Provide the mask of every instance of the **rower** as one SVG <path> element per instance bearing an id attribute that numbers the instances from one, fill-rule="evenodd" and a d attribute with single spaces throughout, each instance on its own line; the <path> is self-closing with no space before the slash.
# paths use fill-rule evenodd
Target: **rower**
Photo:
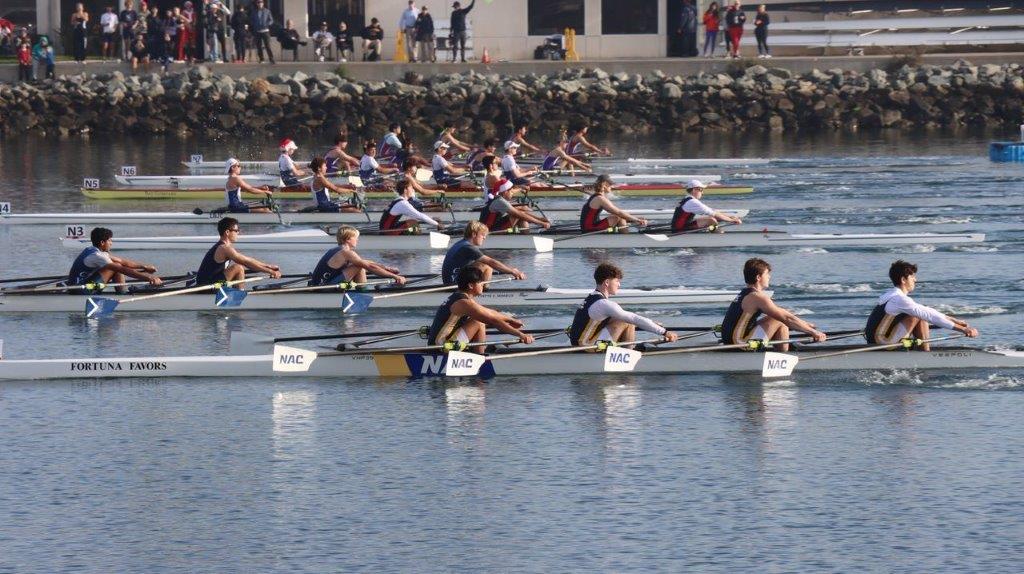
<path id="1" fill-rule="evenodd" d="M 438 230 L 443 229 L 444 225 L 421 212 L 410 202 L 414 199 L 414 192 L 412 186 L 405 180 L 398 182 L 397 192 L 399 196 L 389 204 L 387 208 L 382 212 L 378 228 L 386 235 L 396 235 L 406 232 L 414 232 L 420 222 L 436 226 Z M 403 217 L 408 218 L 403 221 Z"/>
<path id="2" fill-rule="evenodd" d="M 450 146 L 447 142 L 439 140 L 434 143 L 434 147 L 435 153 L 432 159 L 432 164 L 433 178 L 438 185 L 449 187 L 454 186 L 460 186 L 461 182 L 453 176 L 462 175 L 466 173 L 466 169 L 457 167 L 453 165 L 445 158 L 445 154 L 448 150 Z"/>
<path id="3" fill-rule="evenodd" d="M 272 278 L 281 278 L 280 268 L 276 265 L 268 264 L 241 253 L 233 246 L 240 232 L 239 221 L 231 217 L 224 217 L 218 222 L 217 227 L 220 238 L 218 242 L 209 249 L 205 255 L 196 274 L 194 281 L 195 286 L 209 285 L 220 282 L 244 280 L 246 268 L 254 271 L 268 273 Z"/>
<path id="4" fill-rule="evenodd" d="M 448 343 L 459 343 L 464 344 L 486 342 L 486 330 L 488 326 L 516 337 L 524 344 L 530 344 L 535 340 L 532 336 L 519 330 L 524 326 L 521 321 L 477 303 L 474 299 L 485 291 L 486 274 L 481 267 L 470 265 L 459 269 L 456 279 L 457 290 L 438 308 L 428 332 L 428 345 L 444 345 Z M 477 345 L 473 352 L 483 353 L 481 346 Z"/>
<path id="5" fill-rule="evenodd" d="M 705 185 L 697 179 L 688 181 L 687 188 L 688 195 L 683 198 L 675 209 L 672 219 L 671 228 L 672 232 L 680 232 L 705 228 L 716 229 L 718 222 L 728 222 L 738 225 L 743 222 L 740 218 L 710 208 L 701 201 Z"/>
<path id="6" fill-rule="evenodd" d="M 452 149 L 457 150 L 460 152 L 467 152 L 471 150 L 471 146 L 466 143 L 459 140 L 454 136 L 455 128 L 451 122 L 445 124 L 438 137 L 438 141 L 445 142 Z"/>
<path id="7" fill-rule="evenodd" d="M 810 335 L 815 342 L 822 342 L 826 340 L 826 334 L 816 329 L 815 325 L 800 318 L 792 312 L 776 305 L 766 291 L 770 285 L 771 275 L 771 266 L 759 257 L 746 260 L 743 270 L 746 286 L 729 305 L 722 326 L 721 342 L 727 345 L 744 343 L 752 339 L 766 342 L 786 340 L 790 339 L 790 328 Z M 783 352 L 789 351 L 789 343 L 783 343 L 773 347 Z"/>
<path id="8" fill-rule="evenodd" d="M 464 238 L 458 241 L 449 248 L 443 261 L 441 274 L 442 282 L 446 285 L 455 284 L 460 269 L 472 265 L 481 267 L 486 281 L 490 280 L 494 270 L 511 275 L 518 280 L 526 280 L 526 275 L 516 268 L 512 267 L 484 254 L 480 249 L 489 234 L 487 226 L 478 221 L 472 221 L 467 223 L 464 234 Z"/>
<path id="9" fill-rule="evenodd" d="M 497 145 L 497 140 L 493 138 L 489 138 L 483 141 L 482 148 L 475 149 L 468 154 L 464 165 L 472 171 L 480 171 L 484 169 L 482 163 L 483 158 L 489 155 L 495 157 Z"/>
<path id="10" fill-rule="evenodd" d="M 397 165 L 401 165 L 404 161 L 407 152 L 404 148 L 404 144 L 401 138 L 402 127 L 397 123 L 393 123 L 389 125 L 389 131 L 385 134 L 376 151 L 380 161 Z"/>
<path id="11" fill-rule="evenodd" d="M 334 141 L 334 147 L 327 151 L 324 157 L 327 165 L 327 173 L 332 175 L 359 168 L 359 159 L 347 154 L 346 149 L 348 142 L 347 134 L 339 134 Z"/>
<path id="12" fill-rule="evenodd" d="M 634 217 L 626 211 L 615 206 L 607 196 L 611 189 L 613 183 L 607 174 L 600 174 L 596 180 L 594 193 L 583 204 L 580 216 L 580 228 L 582 232 L 589 232 L 605 230 L 612 230 L 620 232 L 628 232 L 628 226 L 621 224 L 625 222 L 646 226 L 648 223 L 646 219 Z M 601 214 L 607 210 L 609 217 L 601 218 Z"/>
<path id="13" fill-rule="evenodd" d="M 599 155 L 610 155 L 611 153 L 608 147 L 601 148 L 589 142 L 586 137 L 590 126 L 582 125 L 575 130 L 568 143 L 567 153 L 571 155 L 583 155 L 589 151 Z"/>
<path id="14" fill-rule="evenodd" d="M 969 337 L 978 337 L 978 330 L 968 325 L 966 321 L 947 315 L 933 308 L 916 303 L 909 295 L 916 287 L 918 267 L 914 264 L 898 259 L 890 266 L 889 276 L 894 286 L 883 294 L 868 318 L 864 333 L 868 343 L 873 345 L 896 343 L 906 338 L 925 340 L 929 338 L 931 325 L 958 331 Z M 930 343 L 920 343 L 919 350 L 930 351 Z"/>
<path id="15" fill-rule="evenodd" d="M 364 154 L 360 160 L 359 171 L 360 178 L 366 187 L 378 187 L 391 188 L 391 182 L 385 181 L 381 174 L 390 174 L 395 173 L 399 170 L 394 167 L 385 167 L 380 165 L 376 159 L 377 153 L 377 147 L 374 142 L 369 141 L 364 144 Z"/>
<path id="16" fill-rule="evenodd" d="M 516 127 L 514 131 L 507 141 L 511 141 L 518 144 L 523 147 L 534 153 L 542 152 L 540 148 L 528 142 L 525 138 L 528 128 L 528 124 L 521 124 Z"/>
<path id="17" fill-rule="evenodd" d="M 272 199 L 273 193 L 268 186 L 257 188 L 247 183 L 241 175 L 242 167 L 240 161 L 234 158 L 229 158 L 225 163 L 228 176 L 225 186 L 225 192 L 229 213 L 268 213 L 272 210 L 266 206 L 251 206 L 242 200 L 242 191 L 264 196 L 268 199 Z"/>
<path id="18" fill-rule="evenodd" d="M 677 340 L 677 335 L 649 318 L 624 310 L 610 298 L 618 293 L 623 275 L 621 268 L 609 263 L 600 263 L 593 272 L 596 285 L 595 290 L 584 299 L 583 303 L 576 311 L 568 333 L 570 343 L 574 346 L 592 346 L 598 341 L 606 341 L 611 343 L 636 341 L 636 328 L 663 336 L 665 341 L 672 342 Z"/>
<path id="19" fill-rule="evenodd" d="M 503 177 L 500 163 L 497 157 L 493 155 L 487 155 L 482 158 L 481 163 L 484 173 L 482 192 L 483 198 L 485 201 L 489 200 L 492 194 L 491 191 L 499 181 L 507 179 Z"/>
<path id="20" fill-rule="evenodd" d="M 159 286 L 164 282 L 155 274 L 157 270 L 155 266 L 112 255 L 110 251 L 113 244 L 113 232 L 108 228 L 97 227 L 92 230 L 90 236 L 91 246 L 85 248 L 76 258 L 72 264 L 65 282 L 66 286 L 77 286 L 100 283 L 105 284 L 116 284 L 119 292 L 123 290 L 126 275 L 147 282 L 153 286 Z M 98 285 L 96 291 L 103 290 Z"/>
<path id="21" fill-rule="evenodd" d="M 296 143 L 287 137 L 281 141 L 279 145 L 281 153 L 278 159 L 280 176 L 284 186 L 289 187 L 300 185 L 299 178 L 305 175 L 304 171 L 297 167 L 291 156 L 297 148 Z"/>
<path id="22" fill-rule="evenodd" d="M 559 143 L 547 153 L 543 160 L 541 170 L 549 170 L 564 169 L 573 166 L 587 171 L 591 171 L 591 165 L 584 162 L 579 159 L 574 157 L 567 152 L 569 143 L 566 130 L 562 129 L 559 133 Z"/>
<path id="23" fill-rule="evenodd" d="M 531 186 L 532 182 L 529 177 L 539 172 L 538 168 L 524 169 L 520 168 L 515 159 L 515 155 L 520 147 L 517 143 L 509 141 L 504 144 L 505 154 L 501 160 L 501 167 L 505 178 L 511 180 L 515 185 L 527 187 Z"/>
<path id="24" fill-rule="evenodd" d="M 490 231 L 498 231 L 515 230 L 521 233 L 529 232 L 529 224 L 533 223 L 547 229 L 551 227 L 547 219 L 533 215 L 527 206 L 513 206 L 511 201 L 513 186 L 512 182 L 506 179 L 501 179 L 496 184 L 486 204 L 481 208 L 479 221 L 485 224 Z"/>
<path id="25" fill-rule="evenodd" d="M 397 268 L 385 266 L 370 260 L 361 258 L 355 250 L 358 244 L 360 232 L 352 226 L 341 226 L 336 233 L 338 246 L 327 251 L 321 258 L 313 271 L 308 286 L 315 286 L 337 284 L 344 282 L 353 282 L 359 284 L 365 284 L 367 280 L 367 272 L 394 279 L 397 285 L 404 285 L 407 279 L 400 275 Z"/>
<path id="26" fill-rule="evenodd" d="M 425 187 L 416 177 L 416 173 L 420 169 L 417 163 L 411 159 L 407 159 L 403 165 L 403 170 L 402 175 L 404 179 L 413 190 L 414 192 L 410 202 L 417 210 L 424 211 L 424 203 L 417 198 L 417 194 L 429 197 L 439 196 L 443 197 L 443 190 L 433 189 Z M 440 205 L 436 202 L 431 205 Z"/>
<path id="27" fill-rule="evenodd" d="M 330 213 L 345 212 L 356 212 L 361 211 L 354 206 L 342 204 L 331 200 L 331 191 L 339 194 L 351 192 L 339 186 L 330 181 L 327 176 L 327 161 L 322 158 L 316 157 L 307 165 L 313 174 L 309 186 L 316 204 L 317 211 Z"/>

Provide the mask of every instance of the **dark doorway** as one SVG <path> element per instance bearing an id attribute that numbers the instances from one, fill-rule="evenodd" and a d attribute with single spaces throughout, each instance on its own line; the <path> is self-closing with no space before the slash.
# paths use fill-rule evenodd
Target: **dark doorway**
<path id="1" fill-rule="evenodd" d="M 667 52 L 667 57 L 682 57 L 681 35 L 679 31 L 682 13 L 682 0 L 666 0 L 666 30 Z"/>

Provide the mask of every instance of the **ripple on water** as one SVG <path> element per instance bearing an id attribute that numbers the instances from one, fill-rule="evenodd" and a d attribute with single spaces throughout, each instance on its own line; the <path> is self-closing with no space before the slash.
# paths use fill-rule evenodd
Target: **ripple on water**
<path id="1" fill-rule="evenodd" d="M 995 246 L 977 245 L 956 245 L 951 248 L 952 251 L 974 253 L 986 253 L 999 251 L 999 248 Z"/>
<path id="2" fill-rule="evenodd" d="M 936 251 L 936 246 L 933 244 L 916 244 L 912 245 L 897 246 L 887 250 L 892 253 L 930 253 Z"/>
<path id="3" fill-rule="evenodd" d="M 941 303 L 935 306 L 940 311 L 947 314 L 957 316 L 965 315 L 969 316 L 974 315 L 990 315 L 1007 313 L 1009 310 L 1003 307 L 994 305 L 982 306 L 952 303 L 953 304 Z"/>
<path id="4" fill-rule="evenodd" d="M 798 253 L 809 254 L 826 254 L 830 252 L 823 248 L 817 247 L 802 247 L 797 250 Z"/>
<path id="5" fill-rule="evenodd" d="M 847 284 L 835 283 L 799 283 L 791 285 L 793 288 L 808 292 L 845 293 L 855 293 L 870 292 L 875 289 L 868 283 Z"/>
<path id="6" fill-rule="evenodd" d="M 1006 390 L 1019 388 L 1024 385 L 1024 378 L 1005 375 L 997 373 L 993 373 L 983 378 L 973 378 L 942 385 L 938 385 L 942 388 L 980 390 Z"/>

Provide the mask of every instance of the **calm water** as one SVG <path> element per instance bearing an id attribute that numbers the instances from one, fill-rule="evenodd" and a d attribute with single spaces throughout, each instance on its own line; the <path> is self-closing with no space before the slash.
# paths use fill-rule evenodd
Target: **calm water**
<path id="1" fill-rule="evenodd" d="M 307 380 L 128 380 L 116 382 L 0 383 L 0 572 L 676 571 L 948 571 L 1017 572 L 1024 553 L 1023 373 L 798 373 L 788 382 L 766 382 L 747 376 L 504 378 L 480 385 L 440 381 Z M 583 288 L 596 262 L 612 258 L 626 270 L 626 284 L 737 287 L 745 258 L 764 254 L 775 266 L 776 299 L 829 329 L 860 327 L 894 257 L 907 258 L 921 265 L 918 299 L 969 319 L 983 334 L 978 346 L 1021 347 L 1024 281 L 1024 166 L 988 163 L 985 134 L 859 135 L 690 139 L 674 142 L 616 141 L 620 156 L 737 156 L 786 158 L 769 166 L 698 170 L 753 184 L 758 193 L 746 198 L 708 200 L 715 206 L 751 208 L 748 225 L 834 232 L 983 231 L 990 241 L 965 247 L 702 251 L 510 253 L 507 258 L 530 275 L 529 282 Z M 292 334 L 424 324 L 426 312 L 380 313 L 342 319 L 328 312 L 123 314 L 99 323 L 61 314 L 0 315 L 0 333 L 7 358 L 225 353 L 230 330 Z M 272 157 L 272 150 L 176 139 L 3 141 L 1 197 L 19 211 L 171 209 L 170 203 L 107 204 L 82 200 L 76 188 L 84 176 L 110 177 L 119 165 L 137 165 L 140 173 L 175 173 L 187 155 Z M 63 273 L 75 254 L 59 249 L 60 226 L 0 228 L 0 266 L 4 277 Z M 665 323 L 719 323 L 721 307 L 647 309 Z M 138 252 L 169 274 L 195 268 L 201 253 Z M 416 273 L 439 268 L 440 256 L 366 253 Z M 521 312 L 530 326 L 562 326 L 569 320 L 569 308 Z M 294 272 L 306 272 L 320 254 L 258 254 Z M 122 227 L 117 234 L 193 234 L 210 231 L 198 226 Z"/>

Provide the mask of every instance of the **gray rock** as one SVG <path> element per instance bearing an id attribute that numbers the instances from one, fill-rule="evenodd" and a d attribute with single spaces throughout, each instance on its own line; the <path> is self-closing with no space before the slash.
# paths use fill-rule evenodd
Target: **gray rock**
<path id="1" fill-rule="evenodd" d="M 682 89 L 674 83 L 667 83 L 662 86 L 662 90 L 661 94 L 663 98 L 674 100 L 681 98 L 683 94 Z"/>

